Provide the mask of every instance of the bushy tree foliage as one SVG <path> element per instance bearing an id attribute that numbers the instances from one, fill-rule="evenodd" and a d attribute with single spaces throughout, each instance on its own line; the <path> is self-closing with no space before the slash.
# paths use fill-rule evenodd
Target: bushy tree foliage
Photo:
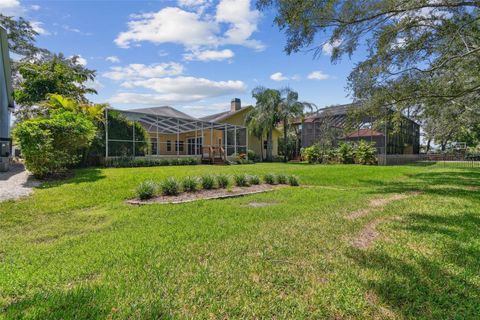
<path id="1" fill-rule="evenodd" d="M 16 111 L 16 116 L 19 120 L 34 116 L 44 111 L 40 105 L 42 101 L 47 100 L 50 94 L 58 94 L 78 102 L 87 103 L 86 94 L 96 94 L 95 90 L 87 86 L 87 81 L 93 81 L 95 76 L 95 72 L 86 68 L 78 63 L 77 57 L 67 58 L 61 55 L 54 55 L 44 60 L 24 62 L 19 65 L 18 71 L 21 76 L 14 93 L 16 102 L 23 107 Z"/>
<path id="2" fill-rule="evenodd" d="M 27 169 L 40 178 L 65 173 L 67 169 L 79 162 L 81 158 L 81 151 L 89 146 L 95 135 L 96 129 L 92 121 L 83 114 L 65 110 L 54 110 L 47 116 L 42 116 L 26 120 L 21 122 L 16 125 L 13 131 L 13 136 L 15 140 L 19 145 L 22 151 Z"/>
<path id="3" fill-rule="evenodd" d="M 456 108 L 458 120 L 464 115 L 468 118 L 480 114 L 480 74 L 477 67 L 480 62 L 480 2 L 476 0 L 459 1 L 455 0 L 367 0 L 363 1 L 353 0 L 258 0 L 258 6 L 262 9 L 272 6 L 277 9 L 275 23 L 286 32 L 287 42 L 285 49 L 288 54 L 313 46 L 317 54 L 323 51 L 329 51 L 333 62 L 339 61 L 344 54 L 350 56 L 360 47 L 367 47 L 367 57 L 355 66 L 349 77 L 349 89 L 354 100 L 364 105 L 363 111 L 380 119 L 386 115 L 386 108 L 415 117 L 425 123 L 436 119 L 441 113 L 434 112 L 439 109 Z M 466 122 L 461 125 L 469 129 L 470 123 Z"/>

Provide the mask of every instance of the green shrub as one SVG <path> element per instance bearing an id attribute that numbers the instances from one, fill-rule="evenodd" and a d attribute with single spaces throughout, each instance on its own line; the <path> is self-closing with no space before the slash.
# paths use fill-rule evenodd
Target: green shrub
<path id="1" fill-rule="evenodd" d="M 198 190 L 199 189 L 199 185 L 198 178 L 188 176 L 184 178 L 183 177 L 182 184 L 183 191 L 188 192 L 194 192 Z"/>
<path id="2" fill-rule="evenodd" d="M 260 183 L 260 178 L 256 175 L 250 175 L 248 178 L 248 183 L 251 185 L 259 185 Z"/>
<path id="3" fill-rule="evenodd" d="M 275 175 L 271 174 L 272 173 L 268 173 L 264 175 L 263 179 L 265 183 L 270 184 L 275 184 Z"/>
<path id="4" fill-rule="evenodd" d="M 197 165 L 198 163 L 197 159 L 195 158 L 187 158 L 187 164 L 190 165 Z"/>
<path id="5" fill-rule="evenodd" d="M 290 186 L 299 186 L 300 182 L 299 184 L 299 179 L 298 177 L 293 175 L 289 175 L 288 178 L 288 182 Z"/>
<path id="6" fill-rule="evenodd" d="M 13 131 L 13 137 L 20 147 L 24 158 L 27 169 L 33 173 L 37 178 L 44 178 L 48 176 L 63 174 L 70 168 L 75 165 L 81 160 L 82 152 L 89 147 L 96 134 L 96 128 L 92 121 L 86 116 L 80 113 L 59 109 L 51 112 L 49 116 L 29 119 L 21 122 L 16 125 Z"/>
<path id="7" fill-rule="evenodd" d="M 260 160 L 258 156 L 255 152 L 256 151 L 251 150 L 247 150 L 248 160 L 254 162 L 258 162 Z"/>
<path id="8" fill-rule="evenodd" d="M 277 182 L 280 184 L 287 184 L 288 179 L 286 175 L 284 174 L 278 174 L 276 178 L 277 178 Z"/>
<path id="9" fill-rule="evenodd" d="M 200 178 L 202 187 L 203 189 L 208 190 L 213 189 L 214 187 L 215 180 L 213 176 L 209 175 L 205 175 Z"/>
<path id="10" fill-rule="evenodd" d="M 176 195 L 180 192 L 180 185 L 176 178 L 173 177 L 169 177 L 160 184 L 161 190 L 163 195 L 167 195 L 171 196 Z"/>
<path id="11" fill-rule="evenodd" d="M 161 159 L 159 163 L 160 166 L 168 166 L 170 165 L 170 161 L 167 159 Z"/>
<path id="12" fill-rule="evenodd" d="M 178 160 L 178 164 L 182 166 L 185 165 L 189 165 L 189 161 L 188 158 L 179 158 Z"/>
<path id="13" fill-rule="evenodd" d="M 343 164 L 351 164 L 355 162 L 355 151 L 353 145 L 349 143 L 341 143 L 339 147 L 336 150 L 336 155 L 339 162 Z"/>
<path id="14" fill-rule="evenodd" d="M 145 181 L 138 185 L 138 186 L 136 190 L 137 197 L 142 200 L 145 200 L 153 198 L 156 194 L 157 189 L 157 185 L 152 181 Z"/>
<path id="15" fill-rule="evenodd" d="M 217 184 L 219 188 L 227 188 L 229 186 L 230 182 L 229 176 L 222 174 L 221 175 L 217 175 L 216 178 Z"/>
<path id="16" fill-rule="evenodd" d="M 248 186 L 248 178 L 246 174 L 235 174 L 234 177 L 235 185 L 239 187 L 243 187 Z"/>
<path id="17" fill-rule="evenodd" d="M 170 159 L 170 163 L 172 166 L 176 166 L 179 165 L 179 159 L 172 159 L 171 161 Z"/>
<path id="18" fill-rule="evenodd" d="M 302 148 L 301 152 L 302 156 L 307 162 L 312 163 L 317 163 L 322 161 L 322 153 L 320 147 L 317 145 L 312 145 L 312 146 L 304 148 Z"/>
<path id="19" fill-rule="evenodd" d="M 377 162 L 377 151 L 375 147 L 374 148 L 374 143 L 371 143 L 364 140 L 361 140 L 355 151 L 355 159 L 357 163 L 365 165 L 369 165 L 376 164 Z"/>

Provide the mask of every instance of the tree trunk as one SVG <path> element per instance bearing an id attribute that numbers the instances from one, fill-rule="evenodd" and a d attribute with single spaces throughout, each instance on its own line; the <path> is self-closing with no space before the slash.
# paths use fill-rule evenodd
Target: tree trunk
<path id="1" fill-rule="evenodd" d="M 430 151 L 431 147 L 431 139 L 428 139 L 427 143 L 426 152 L 428 153 Z"/>
<path id="2" fill-rule="evenodd" d="M 270 128 L 267 135 L 267 149 L 266 160 L 267 162 L 271 162 L 273 159 L 273 128 Z"/>
<path id="3" fill-rule="evenodd" d="M 288 121 L 286 117 L 284 120 L 284 125 L 283 123 L 284 129 L 284 162 L 286 163 L 288 161 L 287 154 L 287 127 Z"/>

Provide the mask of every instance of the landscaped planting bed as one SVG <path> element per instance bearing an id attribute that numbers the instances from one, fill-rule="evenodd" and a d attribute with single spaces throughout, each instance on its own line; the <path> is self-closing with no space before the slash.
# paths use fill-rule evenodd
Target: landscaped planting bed
<path id="1" fill-rule="evenodd" d="M 258 185 L 254 185 L 247 187 L 233 187 L 229 189 L 216 189 L 200 190 L 196 192 L 183 192 L 173 196 L 165 195 L 158 196 L 147 200 L 136 199 L 127 201 L 130 204 L 136 205 L 151 204 L 177 204 L 201 200 L 218 199 L 243 196 L 270 191 L 286 186 L 284 185 L 278 185 L 260 184 Z"/>
<path id="2" fill-rule="evenodd" d="M 282 174 L 275 175 L 270 173 L 265 175 L 262 182 L 259 176 L 240 173 L 231 177 L 227 175 L 204 175 L 200 177 L 193 177 L 189 176 L 185 177 L 180 181 L 173 177 L 169 177 L 158 184 L 152 181 L 145 181 L 138 185 L 136 192 L 137 198 L 126 202 L 133 205 L 152 204 L 158 203 L 163 204 L 171 203 L 176 204 L 189 202 L 197 200 L 219 199 L 224 198 L 236 197 L 270 191 L 277 189 L 282 186 L 289 184 L 292 186 L 299 186 L 299 178 L 293 175 L 289 176 Z"/>

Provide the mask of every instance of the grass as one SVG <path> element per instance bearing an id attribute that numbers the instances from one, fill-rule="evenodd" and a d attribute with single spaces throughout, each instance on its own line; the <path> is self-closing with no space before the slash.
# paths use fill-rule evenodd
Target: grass
<path id="1" fill-rule="evenodd" d="M 250 318 L 350 318 L 365 319 L 380 318 L 415 319 L 476 318 L 480 312 L 480 232 L 480 169 L 411 166 L 391 167 L 335 166 L 292 164 L 257 164 L 246 166 L 223 166 L 167 167 L 120 169 L 80 169 L 72 180 L 44 184 L 32 196 L 19 201 L 0 203 L 0 319 L 67 319 Z M 135 187 L 144 180 L 161 181 L 170 176 L 177 177 L 242 173 L 263 176 L 267 173 L 297 175 L 302 182 L 300 187 L 279 189 L 273 192 L 223 200 L 201 201 L 179 205 L 128 206 L 123 200 L 135 197 Z M 411 191 L 421 191 L 418 195 L 373 208 L 364 216 L 351 220 L 342 218 L 353 211 L 368 208 L 369 201 Z M 382 220 L 377 229 L 379 236 L 370 248 L 362 249 L 352 246 L 352 241 L 370 222 Z M 268 203 L 265 207 L 247 207 L 250 202 Z"/>

